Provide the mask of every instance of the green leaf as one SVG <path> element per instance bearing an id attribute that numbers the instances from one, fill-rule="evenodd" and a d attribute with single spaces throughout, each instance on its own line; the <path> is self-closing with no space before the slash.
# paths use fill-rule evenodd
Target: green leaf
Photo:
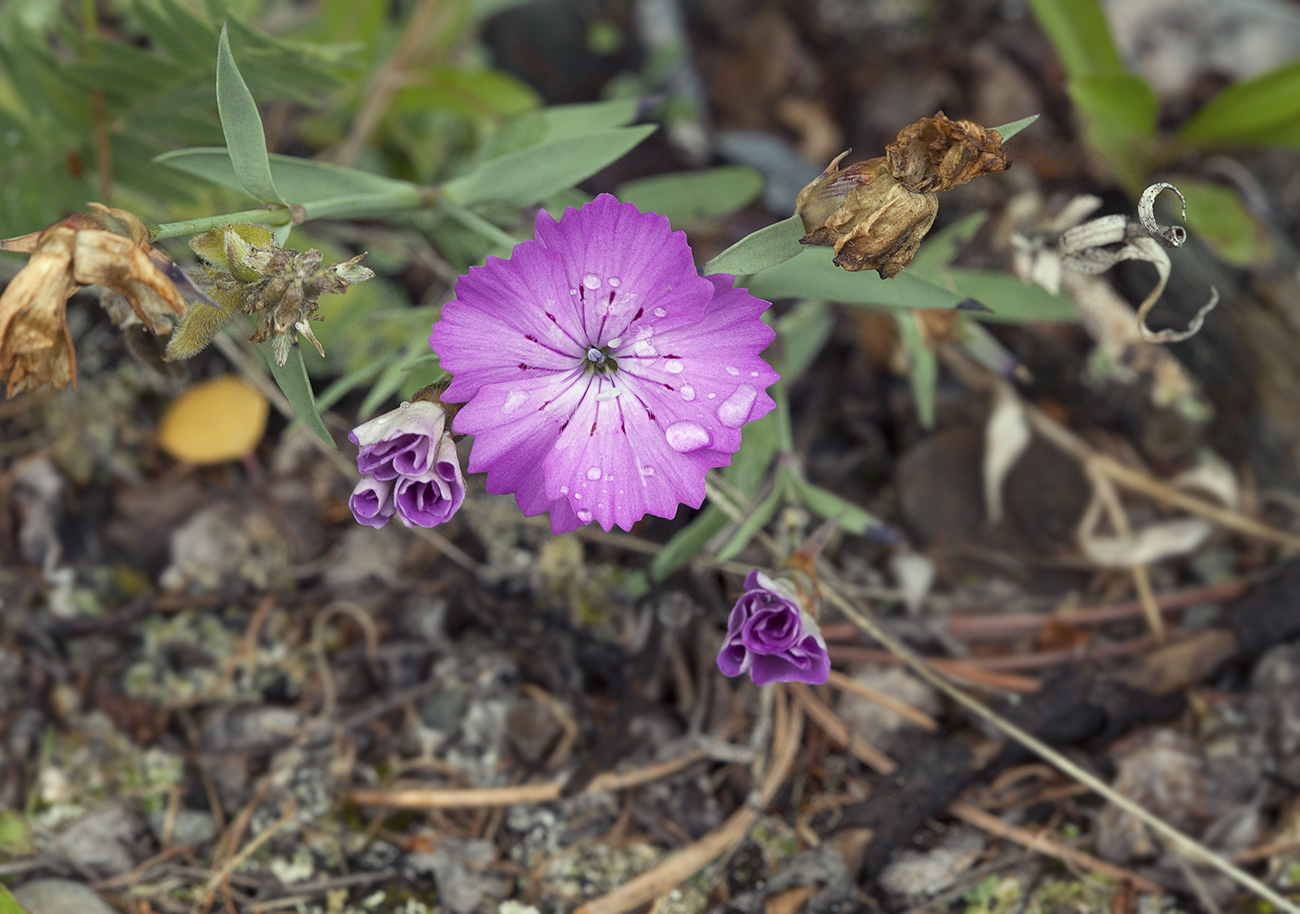
<path id="1" fill-rule="evenodd" d="M 634 98 L 620 98 L 605 101 L 552 106 L 514 118 L 489 137 L 483 148 L 483 161 L 493 159 L 539 144 L 571 137 L 583 136 L 629 125 L 636 119 L 642 107 L 641 99 Z"/>
<path id="2" fill-rule="evenodd" d="M 826 490 L 812 484 L 794 474 L 789 474 L 790 485 L 808 508 L 821 517 L 828 519 L 839 519 L 840 528 L 861 536 L 871 529 L 884 526 L 875 516 L 854 504 Z"/>
<path id="3" fill-rule="evenodd" d="M 988 212 L 977 212 L 927 237 L 924 244 L 914 258 L 908 270 L 916 275 L 933 280 L 937 277 L 940 269 L 952 261 L 956 254 L 957 246 L 972 238 L 987 219 Z"/>
<path id="4" fill-rule="evenodd" d="M 616 189 L 615 194 L 621 201 L 633 204 L 644 212 L 654 212 L 668 217 L 674 228 L 697 224 L 709 218 L 738 210 L 752 202 L 762 190 L 762 180 L 754 169 L 743 166 L 723 166 L 692 172 L 681 172 L 655 176 L 625 183 Z"/>
<path id="5" fill-rule="evenodd" d="M 834 265 L 832 249 L 826 247 L 805 247 L 798 255 L 746 279 L 744 283 L 755 296 L 770 300 L 778 298 L 817 298 L 849 304 L 909 308 L 954 308 L 964 297 L 906 271 L 889 280 L 882 279 L 873 271 L 850 272 Z"/>
<path id="6" fill-rule="evenodd" d="M 1300 124 L 1300 61 L 1295 61 L 1250 80 L 1230 85 L 1214 96 L 1191 117 L 1180 131 L 1180 138 L 1186 142 L 1201 145 L 1239 143 L 1250 145 L 1274 145 L 1273 136 L 1290 136 L 1293 142 Z"/>
<path id="7" fill-rule="evenodd" d="M 21 906 L 5 886 L 0 885 L 0 914 L 27 914 L 26 910 Z"/>
<path id="8" fill-rule="evenodd" d="M 288 198 L 308 209 L 309 213 L 339 207 L 344 201 L 359 208 L 369 202 L 394 206 L 396 201 L 407 200 L 413 205 L 421 199 L 421 191 L 418 185 L 335 164 L 297 157 L 277 154 L 268 156 L 269 169 L 276 186 L 282 189 Z M 155 157 L 154 161 L 234 190 L 247 190 L 236 173 L 228 151 L 218 146 L 173 151 Z"/>
<path id="9" fill-rule="evenodd" d="M 781 347 L 780 351 L 779 370 L 782 384 L 791 384 L 803 374 L 821 352 L 833 332 L 836 321 L 835 313 L 821 300 L 804 300 L 776 321 L 776 328 Z"/>
<path id="10" fill-rule="evenodd" d="M 33 853 L 31 829 L 23 815 L 13 810 L 0 810 L 0 853 L 12 856 L 23 856 Z M 0 912 L 4 908 L 0 903 Z"/>
<path id="11" fill-rule="evenodd" d="M 1118 50 L 1113 41 L 1104 12 L 1098 0 L 1030 0 L 1030 6 L 1040 25 L 1053 44 L 1070 79 L 1096 75 L 1120 73 L 1124 69 Z"/>
<path id="12" fill-rule="evenodd" d="M 970 317 L 982 322 L 1015 324 L 1044 321 L 1077 321 L 1078 314 L 1069 298 L 1060 294 L 1054 295 L 1036 284 L 1026 284 L 1010 274 L 989 270 L 948 268 L 943 271 L 943 278 L 965 299 L 971 299 L 990 308 L 992 312 L 970 311 Z"/>
<path id="13" fill-rule="evenodd" d="M 706 275 L 724 273 L 739 276 L 747 276 L 768 270 L 793 258 L 806 249 L 799 242 L 807 232 L 799 215 L 795 215 L 757 231 L 739 240 L 705 265 L 702 272 Z"/>
<path id="14" fill-rule="evenodd" d="M 297 346 L 290 346 L 287 360 L 283 368 L 277 364 L 271 342 L 267 341 L 260 347 L 274 378 L 298 416 L 318 437 L 332 448 L 337 448 L 321 418 L 303 360 L 301 349 Z"/>
<path id="15" fill-rule="evenodd" d="M 661 582 L 675 571 L 684 566 L 695 556 L 701 553 L 709 541 L 726 527 L 729 519 L 725 513 L 716 506 L 711 504 L 705 506 L 701 513 L 679 532 L 675 534 L 650 563 L 650 576 L 656 582 Z"/>
<path id="16" fill-rule="evenodd" d="M 1089 144 L 1093 151 L 1111 166 L 1122 183 L 1130 187 L 1140 187 L 1143 171 L 1139 156 L 1145 154 L 1155 136 L 1158 103 L 1149 85 L 1138 77 L 1124 73 L 1075 78 L 1068 85 L 1068 94 L 1084 118 Z"/>
<path id="17" fill-rule="evenodd" d="M 744 425 L 742 443 L 729 466 L 723 470 L 724 477 L 740 491 L 746 495 L 753 494 L 767 474 L 779 447 L 779 435 L 777 415 L 774 410 L 762 418 Z"/>
<path id="18" fill-rule="evenodd" d="M 462 206 L 493 200 L 507 201 L 517 207 L 530 206 L 583 180 L 620 158 L 652 133 L 655 125 L 641 125 L 600 131 L 545 143 L 483 163 L 469 173 L 446 183 L 443 191 Z"/>
<path id="19" fill-rule="evenodd" d="M 900 340 L 907 355 L 909 367 L 909 380 L 916 406 L 918 417 L 923 427 L 932 429 L 934 422 L 934 399 L 938 376 L 938 367 L 936 354 L 924 340 L 916 313 L 910 312 L 896 312 L 895 319 L 900 332 Z"/>
<path id="20" fill-rule="evenodd" d="M 1187 220 L 1189 228 L 1208 244 L 1222 260 L 1237 267 L 1260 267 L 1272 261 L 1274 254 L 1273 243 L 1268 231 L 1245 209 L 1237 192 L 1229 187 L 1185 175 L 1169 178 L 1183 194 L 1187 202 Z"/>
<path id="21" fill-rule="evenodd" d="M 218 44 L 216 87 L 219 115 L 232 167 L 242 186 L 254 197 L 265 202 L 286 202 L 277 190 L 271 174 L 263 125 L 254 99 L 236 65 L 230 49 L 227 29 L 223 25 Z"/>
<path id="22" fill-rule="evenodd" d="M 778 485 L 761 503 L 753 508 L 734 534 L 718 552 L 717 559 L 727 561 L 734 558 L 747 547 L 753 539 L 775 514 L 785 498 L 786 494 L 784 485 Z"/>
<path id="23" fill-rule="evenodd" d="M 1004 142 L 1008 140 L 1038 120 L 1041 115 L 1036 114 L 993 128 L 997 132 Z"/>

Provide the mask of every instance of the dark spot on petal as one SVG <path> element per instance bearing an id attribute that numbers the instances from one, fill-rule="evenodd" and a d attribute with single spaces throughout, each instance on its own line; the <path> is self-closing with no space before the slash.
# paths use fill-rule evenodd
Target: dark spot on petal
<path id="1" fill-rule="evenodd" d="M 538 338 L 531 334 L 526 334 L 526 339 L 534 343 L 538 342 Z"/>
<path id="2" fill-rule="evenodd" d="M 639 308 L 635 316 L 633 317 L 632 322 L 634 322 L 642 317 L 644 313 L 644 308 Z"/>
<path id="3" fill-rule="evenodd" d="M 518 363 L 518 368 L 525 371 L 530 370 L 530 366 L 525 363 L 521 362 L 522 363 Z"/>
<path id="4" fill-rule="evenodd" d="M 554 323 L 559 324 L 555 316 L 549 312 L 544 312 L 549 319 Z"/>
<path id="5" fill-rule="evenodd" d="M 655 421 L 656 417 L 651 409 L 647 408 L 647 415 L 650 420 Z"/>
<path id="6" fill-rule="evenodd" d="M 589 437 L 593 437 L 596 433 L 598 421 L 594 419 L 589 432 Z"/>
<path id="7" fill-rule="evenodd" d="M 561 433 L 567 429 L 567 425 L 569 424 L 569 420 L 567 420 L 561 425 L 559 430 Z"/>
<path id="8" fill-rule="evenodd" d="M 614 302 L 616 294 L 614 291 L 610 291 L 608 298 L 608 304 L 612 306 Z"/>

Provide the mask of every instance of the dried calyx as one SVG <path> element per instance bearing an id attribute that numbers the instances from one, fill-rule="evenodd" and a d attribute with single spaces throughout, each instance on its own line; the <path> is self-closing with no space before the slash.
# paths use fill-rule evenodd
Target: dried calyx
<path id="1" fill-rule="evenodd" d="M 849 271 L 876 270 L 882 278 L 892 278 L 910 263 L 938 213 L 937 193 L 954 189 L 981 175 L 1005 170 L 1010 166 L 998 132 L 969 121 L 953 121 L 940 112 L 904 128 L 882 156 L 839 169 L 846 152 L 835 158 L 820 177 L 804 188 L 797 199 L 797 211 L 805 226 L 804 244 L 832 246 L 836 253 L 834 263 Z"/>
<path id="2" fill-rule="evenodd" d="M 299 252 L 279 246 L 269 229 L 252 225 L 232 225 L 210 231 L 191 240 L 191 247 L 204 263 L 208 281 L 206 289 L 215 306 L 194 306 L 174 335 L 166 353 L 169 359 L 189 358 L 204 348 L 218 331 L 238 310 L 250 316 L 257 322 L 252 342 L 272 341 L 277 363 L 283 366 L 299 332 L 324 356 L 323 349 L 310 329 L 309 321 L 315 320 L 319 295 L 326 293 L 341 293 L 351 285 L 374 277 L 373 272 L 359 264 L 365 253 L 342 263 L 324 266 L 321 251 Z"/>

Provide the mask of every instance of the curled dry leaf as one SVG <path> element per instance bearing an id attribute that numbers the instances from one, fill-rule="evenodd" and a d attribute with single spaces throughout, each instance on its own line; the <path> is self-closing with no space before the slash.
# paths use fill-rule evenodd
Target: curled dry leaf
<path id="1" fill-rule="evenodd" d="M 934 221 L 938 208 L 936 193 L 954 189 L 983 174 L 1004 171 L 1009 165 L 999 132 L 968 121 L 953 121 L 940 112 L 904 128 L 886 149 L 886 155 L 838 168 L 847 151 L 836 157 L 819 177 L 800 192 L 796 207 L 806 229 L 803 244 L 832 246 L 836 253 L 834 263 L 851 272 L 875 269 L 883 279 L 895 276 L 911 262 Z"/>
<path id="2" fill-rule="evenodd" d="M 1103 499 L 1096 492 L 1079 525 L 1078 536 L 1081 550 L 1088 559 L 1100 567 L 1115 568 L 1132 568 L 1187 554 L 1198 548 L 1212 532 L 1213 526 L 1209 521 L 1199 518 L 1184 518 L 1153 523 L 1126 536 L 1096 534 L 1096 530 L 1104 510 Z"/>

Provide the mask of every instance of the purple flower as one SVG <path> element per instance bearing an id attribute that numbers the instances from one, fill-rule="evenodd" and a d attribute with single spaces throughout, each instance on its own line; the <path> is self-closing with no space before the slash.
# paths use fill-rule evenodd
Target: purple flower
<path id="1" fill-rule="evenodd" d="M 357 522 L 374 527 L 382 527 L 395 514 L 407 526 L 431 527 L 446 521 L 459 509 L 465 498 L 465 485 L 454 443 L 447 432 L 445 410 L 431 402 L 417 400 L 367 422 L 352 431 L 348 437 L 359 446 L 358 469 L 364 475 L 353 491 L 349 505 Z"/>
<path id="2" fill-rule="evenodd" d="M 349 433 L 350 440 L 359 447 L 358 470 L 363 474 L 381 480 L 392 480 L 400 476 L 416 476 L 433 470 L 432 457 L 445 429 L 446 411 L 432 402 L 416 401 L 403 404 L 398 408 L 366 422 Z"/>
<path id="3" fill-rule="evenodd" d="M 349 506 L 357 523 L 377 528 L 383 527 L 393 515 L 396 509 L 393 497 L 393 485 L 391 481 L 381 481 L 367 475 L 358 482 L 349 500 Z"/>
<path id="4" fill-rule="evenodd" d="M 400 476 L 394 487 L 394 499 L 398 516 L 408 525 L 431 527 L 445 522 L 460 508 L 465 496 L 465 486 L 455 446 L 450 437 L 444 436 L 439 444 L 431 470 L 414 476 Z"/>
<path id="5" fill-rule="evenodd" d="M 455 431 L 476 436 L 468 469 L 487 472 L 487 491 L 514 494 L 523 514 L 550 512 L 553 531 L 564 532 L 595 520 L 607 531 L 615 524 L 626 530 L 647 513 L 672 518 L 681 502 L 697 508 L 703 500 L 705 471 L 728 464 L 741 442 L 741 426 L 774 408 L 764 390 L 779 377 L 759 356 L 775 335 L 760 317 L 769 304 L 733 287 L 731 275 L 698 276 L 684 233 L 671 231 L 667 219 L 603 195 L 578 210 L 568 209 L 557 224 L 542 210 L 536 218 L 535 239 L 517 245 L 510 260 L 492 259 L 462 276 L 429 341 L 455 379 L 442 398 L 467 404 L 454 418 Z"/>
<path id="6" fill-rule="evenodd" d="M 729 618 L 727 637 L 717 659 L 719 670 L 728 677 L 748 673 L 757 686 L 779 681 L 797 681 L 815 684 L 825 683 L 829 676 L 830 662 L 825 641 L 812 615 L 800 607 L 793 587 L 788 581 L 772 578 L 755 569 L 746 578 L 745 591 L 734 606 Z"/>

